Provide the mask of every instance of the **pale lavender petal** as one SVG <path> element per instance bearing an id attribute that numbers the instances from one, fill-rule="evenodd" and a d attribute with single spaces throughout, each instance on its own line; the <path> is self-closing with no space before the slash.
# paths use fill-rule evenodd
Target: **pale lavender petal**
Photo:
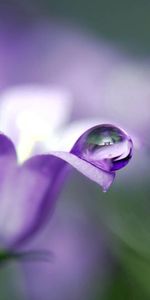
<path id="1" fill-rule="evenodd" d="M 93 181 L 97 183 L 102 187 L 103 191 L 107 191 L 110 186 L 113 182 L 115 175 L 113 172 L 107 172 L 100 169 L 89 163 L 88 162 L 81 159 L 75 155 L 71 153 L 65 152 L 58 151 L 54 152 L 50 152 L 49 154 L 51 155 L 59 158 L 70 164 L 70 165 L 76 169 L 84 175 Z"/>
<path id="2" fill-rule="evenodd" d="M 6 90 L 1 94 L 0 109 L 0 127 L 6 134 L 12 138 L 16 146 L 17 150 L 18 157 L 21 162 L 30 156 L 38 152 L 39 154 L 38 147 L 42 150 L 49 149 L 49 138 L 52 145 L 54 144 L 53 140 L 55 136 L 55 132 L 66 123 L 69 121 L 71 111 L 71 107 L 72 103 L 70 93 L 66 89 L 62 88 L 52 87 L 54 86 L 49 87 L 46 85 L 42 85 L 30 84 L 20 86 L 12 87 Z"/>
<path id="3" fill-rule="evenodd" d="M 22 167 L 24 169 L 32 172 L 44 178 L 47 183 L 46 187 L 43 193 L 36 209 L 36 213 L 32 217 L 32 221 L 30 224 L 30 226 L 25 228 L 25 232 L 22 235 L 19 243 L 25 240 L 31 236 L 40 229 L 43 224 L 46 223 L 47 219 L 50 218 L 55 206 L 56 200 L 58 197 L 63 184 L 66 177 L 67 170 L 65 162 L 58 158 L 50 155 L 37 155 L 25 161 Z M 35 195 L 39 193 L 38 186 L 36 191 L 34 189 Z"/>
<path id="4" fill-rule="evenodd" d="M 28 169 L 29 168 L 13 166 L 8 168 L 3 179 L 3 183 L 0 187 L 0 239 L 1 247 L 10 247 L 30 231 L 36 219 L 40 204 L 42 203 L 43 197 L 49 183 L 49 179 L 43 175 L 38 172 L 33 171 Z"/>
<path id="5" fill-rule="evenodd" d="M 56 196 L 58 196 L 60 176 L 60 170 L 64 168 L 64 162 L 54 158 L 48 155 L 49 156 L 36 156 L 27 161 L 22 166 L 17 166 L 16 161 L 10 159 L 6 156 L 0 157 L 0 247 L 3 248 L 18 247 L 23 242 L 30 238 L 41 226 L 47 219 L 46 217 L 50 216 L 55 202 Z"/>

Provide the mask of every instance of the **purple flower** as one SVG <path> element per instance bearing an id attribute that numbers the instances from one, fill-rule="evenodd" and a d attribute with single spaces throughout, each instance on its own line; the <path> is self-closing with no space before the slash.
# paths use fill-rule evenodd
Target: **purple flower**
<path id="1" fill-rule="evenodd" d="M 92 180 L 100 184 L 106 191 L 114 179 L 114 173 L 106 171 L 85 160 L 72 153 L 66 152 L 52 152 L 47 155 L 40 155 L 34 156 L 26 161 L 21 166 L 17 165 L 15 149 L 11 141 L 1 133 L 0 138 L 0 152 L 1 150 L 0 165 L 1 178 L 0 187 L 1 194 L 0 225 L 0 233 L 2 247 L 9 247 L 27 239 L 40 227 L 45 220 L 47 214 L 49 215 L 54 204 L 54 200 L 59 190 L 59 185 L 62 180 L 60 173 L 64 168 L 64 163 L 60 159 L 70 164 Z M 110 145 L 105 147 L 111 147 Z"/>
<path id="2" fill-rule="evenodd" d="M 29 238 L 34 229 L 39 226 L 38 222 L 39 216 L 41 213 L 41 209 L 43 205 L 43 200 L 46 194 L 50 184 L 51 179 L 46 172 L 43 174 L 41 169 L 33 169 L 32 165 L 27 161 L 20 165 L 17 164 L 17 159 L 15 149 L 13 143 L 4 135 L 0 133 L 0 241 L 1 249 L 7 249 L 16 247 L 20 242 L 22 240 Z"/>
<path id="3" fill-rule="evenodd" d="M 1 174 L 0 189 L 1 198 L 0 217 L 0 240 L 3 247 L 14 247 L 29 238 L 40 228 L 52 211 L 61 186 L 65 177 L 64 174 L 66 173 L 68 164 L 76 169 L 91 180 L 99 184 L 105 192 L 109 188 L 113 181 L 115 176 L 115 171 L 126 165 L 132 156 L 132 142 L 129 136 L 122 130 L 115 126 L 106 124 L 93 127 L 84 132 L 84 130 L 72 144 L 70 150 L 60 151 L 59 147 L 63 149 L 62 145 L 58 145 L 58 150 L 54 151 L 50 149 L 47 153 L 41 154 L 41 148 L 38 154 L 29 158 L 29 152 L 33 153 L 39 150 L 33 148 L 35 143 L 41 142 L 43 146 L 49 147 L 51 141 L 53 150 L 56 143 L 53 144 L 54 139 L 59 140 L 60 136 L 59 127 L 63 123 L 66 118 L 66 111 L 61 109 L 68 100 L 62 98 L 64 94 L 47 89 L 37 89 L 38 98 L 34 104 L 33 98 L 35 89 L 24 87 L 21 91 L 13 90 L 4 97 L 5 101 L 2 104 L 2 110 L 1 127 L 5 128 L 7 132 L 11 132 L 11 137 L 16 138 L 15 143 L 18 147 L 20 156 L 19 158 L 22 163 L 17 163 L 17 157 L 14 145 L 5 135 L 0 134 L 0 170 Z M 69 139 L 67 130 L 63 129 L 64 142 Z M 78 134 L 77 126 L 73 131 Z M 22 103 L 18 102 L 22 94 Z M 43 106 L 40 101 L 42 97 Z M 58 137 L 55 136 L 58 130 Z M 51 100 L 55 98 L 55 103 Z M 14 123 L 14 127 L 9 125 Z M 50 132 L 50 141 L 48 134 Z M 17 127 L 22 125 L 23 122 L 23 127 Z M 52 118 L 49 119 L 51 113 Z M 23 128 L 23 132 L 19 132 Z M 32 103 L 29 99 L 32 98 Z"/>
<path id="4" fill-rule="evenodd" d="M 0 80 L 3 89 L 11 85 L 30 83 L 47 83 L 50 87 L 60 87 L 68 90 L 73 100 L 73 112 L 71 116 L 72 120 L 83 118 L 68 125 L 69 119 L 55 129 L 54 135 L 50 130 L 53 108 L 48 109 L 49 116 L 44 115 L 44 119 L 48 120 L 46 126 L 50 135 L 45 143 L 46 134 L 43 141 L 44 123 L 39 122 L 43 129 L 40 135 L 40 142 L 33 148 L 33 137 L 39 138 L 36 131 L 32 130 L 32 121 L 35 128 L 39 128 L 38 122 L 33 123 L 33 115 L 20 117 L 18 122 L 19 126 L 17 129 L 16 122 L 17 118 L 15 114 L 11 121 L 5 116 L 4 120 L 9 126 L 2 129 L 15 143 L 19 157 L 21 161 L 27 158 L 34 149 L 32 154 L 59 150 L 51 155 L 58 155 L 62 158 L 72 149 L 72 155 L 67 155 L 67 160 L 77 165 L 77 161 L 82 163 L 82 172 L 86 170 L 85 165 L 91 168 L 91 176 L 95 176 L 94 180 L 102 184 L 102 174 L 109 177 L 111 183 L 114 173 L 106 171 L 106 167 L 109 169 L 118 165 L 116 161 L 107 158 L 107 164 L 96 158 L 96 165 L 100 163 L 101 170 L 88 162 L 99 153 L 98 145 L 90 147 L 90 151 L 84 151 L 84 157 L 78 157 L 79 153 L 74 153 L 73 146 L 86 130 L 98 124 L 113 124 L 117 127 L 125 128 L 131 134 L 135 145 L 136 137 L 148 143 L 149 113 L 149 73 L 146 66 L 139 62 L 132 60 L 113 50 L 107 45 L 65 27 L 51 23 L 39 24 L 33 24 L 22 30 L 19 26 L 8 31 L 4 36 L 5 44 L 1 43 L 0 48 L 4 48 L 1 57 L 1 64 L 4 65 Z M 47 171 L 51 177 L 51 170 L 56 175 L 53 180 L 53 190 L 50 186 L 48 200 L 42 202 L 35 224 L 30 233 L 36 232 L 46 218 L 47 211 L 51 212 L 60 188 L 58 184 L 54 185 L 59 171 L 59 164 L 55 173 L 56 161 L 61 163 L 63 168 L 63 161 L 53 157 L 49 162 L 49 166 L 53 160 L 54 164 Z M 46 266 L 47 273 L 45 278 L 45 264 L 41 273 L 41 265 L 37 268 L 32 266 L 30 278 L 31 289 L 37 290 L 37 281 L 32 286 L 32 280 L 38 272 L 41 296 L 37 292 L 35 299 L 39 297 L 43 300 L 43 294 L 49 299 L 51 290 L 49 284 L 49 274 L 51 270 L 51 265 Z M 63 278 L 65 277 L 66 263 L 65 259 L 70 250 L 72 244 L 71 233 L 68 238 L 68 245 L 63 253 L 62 247 L 59 243 L 62 232 L 58 236 L 57 259 L 58 277 L 55 276 L 55 265 L 52 274 L 54 285 L 58 287 L 60 270 Z M 131 198 L 129 184 L 137 186 L 136 177 L 141 175 L 141 169 L 138 173 L 139 163 L 143 166 L 143 156 L 135 160 L 136 172 L 132 174 L 133 164 L 122 177 L 124 181 L 127 177 L 127 182 L 123 183 L 128 193 L 127 197 Z M 75 262 L 84 258 L 96 242 L 94 238 L 88 240 L 85 248 L 80 255 L 77 251 L 71 258 Z M 49 156 L 37 156 L 27 162 L 37 173 Z M 66 276 L 66 287 L 70 286 L 70 277 L 77 280 L 78 274 L 74 273 L 74 264 Z M 52 234 L 50 230 L 44 243 L 41 236 L 39 243 L 51 249 L 51 243 L 49 239 Z M 17 104 L 14 99 L 14 108 L 18 110 L 18 102 L 22 103 L 25 93 L 21 92 Z M 87 195 L 95 208 L 95 201 L 94 194 Z M 42 114 L 43 100 L 39 100 L 40 115 Z M 39 91 L 36 86 L 31 98 L 36 94 L 35 100 Z M 83 243 L 75 236 L 75 245 Z M 87 287 L 84 274 L 80 280 Z M 71 194 L 71 199 L 78 199 L 78 195 Z M 63 283 L 60 289 L 59 299 L 63 292 Z M 27 131 L 23 132 L 24 125 L 29 125 Z M 113 192 L 108 195 L 113 203 Z M 29 137 L 27 133 L 31 133 L 30 144 L 27 143 Z M 96 255 L 96 264 L 102 265 Z M 126 161 L 120 160 L 126 163 L 130 157 L 130 150 Z M 104 148 L 105 155 L 111 154 Z M 59 257 L 62 257 L 62 264 L 59 264 Z M 70 229 L 71 220 L 66 227 Z M 71 208 L 65 207 L 65 213 Z M 107 139 L 105 143 L 113 143 Z M 45 290 L 45 279 L 47 280 L 47 285 Z M 124 154 L 129 149 L 125 147 Z M 115 216 L 115 225 L 117 222 L 117 216 Z M 80 227 L 77 231 L 80 237 Z M 98 249 L 103 247 L 103 241 Z M 89 176 L 89 169 L 85 175 Z M 113 212 L 110 208 L 110 217 Z M 68 108 L 68 103 L 63 107 Z M 53 200 L 52 206 L 49 199 Z M 89 264 L 88 258 L 85 265 Z M 121 196 L 120 206 L 123 200 Z M 122 228 L 120 222 L 118 228 Z M 82 120 L 86 117 L 91 119 Z M 20 129 L 20 136 L 17 134 Z M 23 136 L 23 141 L 19 138 Z M 84 190 L 88 190 L 87 185 Z M 27 104 L 28 108 L 32 106 Z"/>
<path id="5" fill-rule="evenodd" d="M 13 144 L 5 135 L 1 134 L 0 137 L 0 192 L 1 196 L 0 201 L 0 235 L 1 247 L 10 247 L 30 237 L 41 225 L 47 214 L 49 215 L 54 204 L 54 199 L 59 190 L 60 172 L 64 167 L 64 163 L 58 159 L 54 158 L 53 156 L 60 158 L 63 160 L 68 162 L 84 174 L 101 185 L 107 180 L 107 187 L 112 182 L 114 175 L 99 169 L 70 153 L 60 152 L 55 152 L 50 155 L 37 155 L 27 160 L 21 165 L 17 165 L 16 153 Z"/>

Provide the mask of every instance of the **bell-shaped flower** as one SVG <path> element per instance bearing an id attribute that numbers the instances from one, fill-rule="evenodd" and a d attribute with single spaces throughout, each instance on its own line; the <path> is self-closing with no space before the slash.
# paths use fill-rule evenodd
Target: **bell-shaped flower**
<path id="1" fill-rule="evenodd" d="M 113 125 L 105 124 L 100 124 L 87 130 L 81 134 L 75 137 L 78 131 L 76 125 L 71 134 L 71 139 L 69 139 L 67 129 L 62 129 L 64 125 L 69 119 L 71 96 L 67 93 L 58 90 L 27 86 L 11 89 L 4 93 L 1 102 L 1 111 L 0 126 L 3 132 L 12 138 L 13 142 L 4 134 L 0 134 L 0 210 L 0 235 L 1 249 L 6 248 L 15 247 L 30 237 L 40 228 L 52 211 L 69 164 L 70 165 L 86 176 L 100 185 L 105 192 L 114 181 L 115 171 L 126 165 L 132 156 L 132 142 L 130 138 L 124 131 Z M 17 153 L 19 158 L 19 162 L 17 162 Z M 72 139 L 76 138 L 72 144 Z"/>

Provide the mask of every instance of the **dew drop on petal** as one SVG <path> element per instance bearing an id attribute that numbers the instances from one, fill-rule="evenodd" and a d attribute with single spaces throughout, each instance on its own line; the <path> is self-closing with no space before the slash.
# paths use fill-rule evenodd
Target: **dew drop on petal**
<path id="1" fill-rule="evenodd" d="M 106 124 L 102 124 L 104 125 L 99 125 L 92 128 L 88 130 L 83 134 L 80 137 L 72 148 L 71 152 L 77 156 L 89 162 L 99 168 L 110 172 L 115 171 L 122 168 L 128 163 L 132 156 L 133 143 L 131 139 L 126 132 L 119 128 L 112 125 Z"/>

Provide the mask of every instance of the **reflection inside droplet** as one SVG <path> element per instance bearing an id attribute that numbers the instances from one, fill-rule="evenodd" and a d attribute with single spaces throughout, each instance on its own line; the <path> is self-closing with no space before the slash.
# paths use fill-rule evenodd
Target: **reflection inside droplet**
<path id="1" fill-rule="evenodd" d="M 72 153 L 98 167 L 106 171 L 114 171 L 119 169 L 125 166 L 129 161 L 132 156 L 132 152 L 133 144 L 131 138 L 122 130 L 112 125 L 105 124 L 103 125 L 99 125 L 92 128 L 86 131 L 77 141 L 73 147 L 71 151 Z"/>

